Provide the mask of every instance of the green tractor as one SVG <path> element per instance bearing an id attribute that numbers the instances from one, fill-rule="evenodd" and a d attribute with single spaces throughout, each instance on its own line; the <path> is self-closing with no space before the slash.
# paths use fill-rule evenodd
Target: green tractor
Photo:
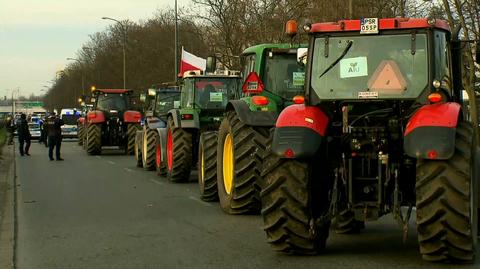
<path id="1" fill-rule="evenodd" d="M 154 88 L 148 89 L 145 94 L 141 94 L 140 99 L 144 106 L 144 110 L 143 129 L 136 132 L 135 141 L 135 159 L 138 167 L 142 167 L 146 170 L 156 170 L 158 175 L 164 175 L 166 166 L 164 153 L 165 151 L 165 143 L 160 143 L 160 141 L 165 141 L 166 135 L 167 119 L 168 111 L 179 105 L 180 95 L 180 89 L 176 82 L 172 83 L 162 83 Z"/>
<path id="2" fill-rule="evenodd" d="M 205 74 L 201 71 L 186 71 L 183 76 L 183 84 L 181 92 L 180 107 L 168 111 L 166 143 L 167 177 L 170 182 L 188 182 L 192 166 L 198 162 L 199 170 L 199 180 L 201 187 L 202 199 L 209 201 L 216 200 L 216 151 L 217 131 L 224 114 L 226 106 L 230 100 L 238 99 L 241 85 L 241 78 L 237 72 L 227 71 L 223 74 Z"/>
<path id="3" fill-rule="evenodd" d="M 303 102 L 304 84 L 304 62 L 299 59 L 306 55 L 307 47 L 302 45 L 280 44 L 261 44 L 246 49 L 242 54 L 244 81 L 243 88 L 243 97 L 238 100 L 232 100 L 227 104 L 225 116 L 220 126 L 217 149 L 217 177 L 218 195 L 222 209 L 229 214 L 245 214 L 258 213 L 260 209 L 259 186 L 260 176 L 265 151 L 270 142 L 270 129 L 274 126 L 279 113 L 286 107 L 296 102 Z"/>

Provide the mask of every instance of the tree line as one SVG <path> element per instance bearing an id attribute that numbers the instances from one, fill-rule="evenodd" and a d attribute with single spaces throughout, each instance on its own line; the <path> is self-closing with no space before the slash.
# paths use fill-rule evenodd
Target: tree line
<path id="1" fill-rule="evenodd" d="M 244 49 L 252 45 L 263 43 L 288 42 L 288 38 L 283 34 L 285 22 L 291 19 L 296 19 L 300 26 L 307 22 L 336 21 L 342 19 L 357 19 L 363 17 L 425 17 L 430 16 L 447 20 L 453 30 L 457 25 L 463 25 L 462 38 L 471 40 L 480 39 L 480 0 L 428 0 L 424 1 L 408 0 L 356 0 L 338 1 L 320 0 L 316 1 L 298 0 L 192 0 L 192 6 L 181 8 L 178 15 L 179 45 L 184 47 L 187 51 L 204 58 L 214 54 L 224 66 L 237 70 L 240 64 L 238 57 Z M 123 88 L 123 56 L 122 52 L 125 38 L 126 64 L 126 87 L 138 93 L 154 84 L 175 80 L 175 43 L 174 39 L 175 19 L 174 10 L 167 9 L 157 11 L 144 21 L 136 22 L 127 20 L 121 21 L 122 25 L 114 23 L 104 31 L 92 34 L 88 42 L 79 45 L 75 60 L 70 61 L 66 68 L 54 75 L 53 84 L 44 97 L 44 102 L 47 109 L 78 106 L 78 98 L 89 94 L 91 85 L 97 88 Z M 475 68 L 471 52 L 466 58 L 466 67 L 474 73 Z M 475 75 L 470 73 L 465 78 L 465 82 L 473 81 Z M 477 43 L 465 43 L 469 46 Z"/>

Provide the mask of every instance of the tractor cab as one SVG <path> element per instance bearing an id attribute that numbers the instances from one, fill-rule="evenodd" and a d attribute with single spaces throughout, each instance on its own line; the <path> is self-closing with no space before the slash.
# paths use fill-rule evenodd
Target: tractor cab
<path id="1" fill-rule="evenodd" d="M 103 111 L 106 114 L 118 115 L 122 115 L 122 112 L 128 111 L 131 105 L 130 102 L 130 96 L 133 90 L 119 89 L 97 89 L 92 92 L 95 100 L 93 107 L 93 110 Z"/>
<path id="2" fill-rule="evenodd" d="M 146 117 L 151 117 L 153 116 L 158 118 L 165 122 L 167 119 L 168 111 L 180 105 L 180 88 L 176 82 L 170 83 L 164 83 L 155 85 L 151 88 L 147 90 L 147 93 L 143 99 L 145 103 L 145 113 Z"/>
<path id="3" fill-rule="evenodd" d="M 184 73 L 180 107 L 183 109 L 194 109 L 199 111 L 200 116 L 208 114 L 223 114 L 226 106 L 230 100 L 238 99 L 240 91 L 241 78 L 237 72 L 227 72 L 224 74 L 217 73 L 205 75 L 200 71 L 189 71 Z"/>

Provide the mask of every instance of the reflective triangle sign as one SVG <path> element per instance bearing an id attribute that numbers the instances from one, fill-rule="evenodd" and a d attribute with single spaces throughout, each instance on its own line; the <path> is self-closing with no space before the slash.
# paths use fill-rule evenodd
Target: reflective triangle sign
<path id="1" fill-rule="evenodd" d="M 407 83 L 398 66 L 395 61 L 391 60 L 383 60 L 379 65 L 372 76 L 369 80 L 367 84 L 370 91 L 379 91 L 388 94 L 388 93 L 397 94 L 401 91 L 405 90 L 407 86 Z"/>

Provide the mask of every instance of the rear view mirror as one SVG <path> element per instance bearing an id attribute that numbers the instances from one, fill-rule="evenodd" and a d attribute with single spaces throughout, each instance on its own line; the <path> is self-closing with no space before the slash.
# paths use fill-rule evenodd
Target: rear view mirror
<path id="1" fill-rule="evenodd" d="M 213 56 L 209 56 L 208 58 L 207 56 L 206 68 L 206 72 L 209 73 L 214 73 L 216 68 L 216 58 Z"/>
<path id="2" fill-rule="evenodd" d="M 308 48 L 298 48 L 297 51 L 297 61 L 300 65 L 305 66 L 307 61 Z"/>

